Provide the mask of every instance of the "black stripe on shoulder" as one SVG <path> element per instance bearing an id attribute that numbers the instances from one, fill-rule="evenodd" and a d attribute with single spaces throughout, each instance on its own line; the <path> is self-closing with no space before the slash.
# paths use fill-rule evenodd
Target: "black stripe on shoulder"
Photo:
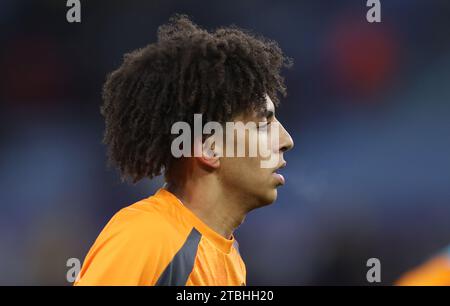
<path id="1" fill-rule="evenodd" d="M 192 271 L 194 264 L 198 248 L 199 243 L 201 238 L 201 234 L 194 228 L 193 228 L 182 247 L 176 254 L 172 260 L 163 272 L 159 278 L 155 285 L 158 286 L 181 286 L 185 285 L 189 276 Z"/>

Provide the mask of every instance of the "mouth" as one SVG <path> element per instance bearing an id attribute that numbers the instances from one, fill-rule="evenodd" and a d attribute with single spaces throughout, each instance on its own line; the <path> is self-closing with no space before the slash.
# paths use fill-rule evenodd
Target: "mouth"
<path id="1" fill-rule="evenodd" d="M 272 176 L 278 181 L 280 185 L 284 185 L 285 183 L 285 179 L 283 175 L 277 172 L 279 170 L 286 167 L 287 163 L 284 161 L 282 164 L 273 171 Z"/>

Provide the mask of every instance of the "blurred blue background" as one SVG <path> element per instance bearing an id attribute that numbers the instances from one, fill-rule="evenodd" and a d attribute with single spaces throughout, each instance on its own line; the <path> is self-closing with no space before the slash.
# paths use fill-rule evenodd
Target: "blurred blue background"
<path id="1" fill-rule="evenodd" d="M 279 197 L 274 205 L 251 213 L 236 233 L 247 268 L 249 285 L 366 285 L 367 258 L 380 258 L 382 284 L 392 284 L 398 277 L 450 243 L 450 1 L 438 0 L 382 1 L 382 23 L 369 24 L 366 20 L 366 0 L 338 1 L 181 1 L 82 1 L 82 23 L 70 25 L 66 20 L 66 1 L 26 1 L 2 0 L 0 6 L 0 284 L 35 285 L 66 285 L 66 260 L 71 257 L 83 259 L 101 229 L 117 210 L 153 193 L 163 182 L 159 179 L 133 185 L 121 182 L 117 171 L 106 166 L 106 148 L 102 143 L 103 123 L 99 110 L 104 76 L 120 64 L 124 53 L 155 41 L 157 27 L 175 13 L 187 13 L 198 24 L 209 29 L 234 24 L 254 31 L 277 41 L 288 56 L 294 58 L 294 67 L 285 72 L 289 93 L 278 110 L 278 116 L 294 138 L 296 148 L 285 155 L 289 165 L 284 172 L 288 183 L 279 190 Z"/>

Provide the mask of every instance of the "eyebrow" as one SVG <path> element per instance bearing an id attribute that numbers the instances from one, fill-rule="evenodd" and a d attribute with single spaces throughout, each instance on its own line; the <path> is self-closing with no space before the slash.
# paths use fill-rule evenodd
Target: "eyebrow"
<path id="1" fill-rule="evenodd" d="M 259 116 L 264 118 L 271 119 L 273 116 L 274 118 L 274 111 L 270 109 L 266 109 L 266 108 L 262 110 L 258 113 Z"/>

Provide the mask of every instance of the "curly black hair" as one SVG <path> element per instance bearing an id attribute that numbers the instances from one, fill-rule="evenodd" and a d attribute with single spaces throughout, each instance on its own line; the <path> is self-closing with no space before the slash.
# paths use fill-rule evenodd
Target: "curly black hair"
<path id="1" fill-rule="evenodd" d="M 233 26 L 220 28 L 213 32 L 209 32 L 196 25 L 186 15 L 176 15 L 170 19 L 168 23 L 159 27 L 157 42 L 126 54 L 120 67 L 108 75 L 103 88 L 103 102 L 101 113 L 105 119 L 104 143 L 108 146 L 109 162 L 119 168 L 123 179 L 130 178 L 134 183 L 146 177 L 152 178 L 168 170 L 174 160 L 170 152 L 172 140 L 178 135 L 171 135 L 172 124 L 179 121 L 193 123 L 194 114 L 199 113 L 203 114 L 203 122 L 214 121 L 223 123 L 232 120 L 234 116 L 253 110 L 261 110 L 266 106 L 265 93 L 271 98 L 276 106 L 279 102 L 278 94 L 286 95 L 286 88 L 279 70 L 291 65 L 291 60 L 284 55 L 277 43 Z"/>

